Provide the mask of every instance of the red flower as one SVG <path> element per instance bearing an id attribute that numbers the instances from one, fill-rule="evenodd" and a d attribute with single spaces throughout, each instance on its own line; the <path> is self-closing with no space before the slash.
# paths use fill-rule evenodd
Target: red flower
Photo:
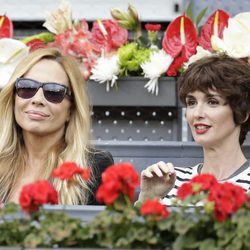
<path id="1" fill-rule="evenodd" d="M 186 60 L 184 60 L 182 56 L 175 58 L 173 62 L 170 66 L 167 71 L 167 75 L 170 76 L 175 77 L 173 76 L 177 76 L 178 72 L 182 67 L 184 62 L 188 61 Z"/>
<path id="2" fill-rule="evenodd" d="M 36 39 L 33 39 L 26 43 L 26 45 L 30 47 L 30 50 L 29 51 L 31 52 L 35 50 L 40 48 L 44 48 L 46 47 L 46 43 L 40 39 L 34 38 Z"/>
<path id="3" fill-rule="evenodd" d="M 185 200 L 187 196 L 194 195 L 195 193 L 193 189 L 193 187 L 192 183 L 188 182 L 189 183 L 185 183 L 180 186 L 177 192 L 177 197 L 182 200 Z"/>
<path id="4" fill-rule="evenodd" d="M 248 199 L 247 195 L 242 187 L 235 185 L 234 184 L 225 182 L 225 183 L 218 184 L 211 187 L 211 189 L 209 193 L 208 200 L 214 202 L 215 215 L 218 221 L 223 221 L 227 219 L 229 215 L 237 211 Z"/>
<path id="5" fill-rule="evenodd" d="M 157 199 L 151 199 L 153 200 L 148 200 L 141 206 L 140 211 L 141 215 L 147 216 L 150 215 L 156 216 L 155 217 L 156 220 L 160 220 L 162 218 L 167 218 L 169 215 L 169 213 L 165 205 L 161 204 Z"/>
<path id="6" fill-rule="evenodd" d="M 91 38 L 92 38 L 92 34 L 89 30 L 87 21 L 83 19 L 80 23 L 74 24 L 73 28 L 68 30 L 63 33 L 55 35 L 55 41 L 48 46 L 54 47 L 58 47 L 65 54 L 75 57 L 80 63 L 80 67 L 83 76 L 86 81 L 89 78 L 91 69 L 96 62 L 97 59 L 100 55 L 100 49 L 96 45 L 92 43 Z"/>
<path id="7" fill-rule="evenodd" d="M 191 183 L 195 183 L 200 184 L 199 190 L 196 191 L 203 191 L 210 190 L 210 188 L 211 188 L 218 184 L 217 180 L 216 179 L 213 175 L 209 174 L 201 174 L 196 176 L 190 180 Z"/>
<path id="8" fill-rule="evenodd" d="M 165 52 L 170 55 L 174 58 L 181 56 L 185 61 L 189 59 L 192 55 L 196 53 L 196 47 L 198 42 L 197 33 L 195 27 L 193 23 L 188 17 L 184 16 L 179 16 L 173 21 L 169 24 L 167 28 L 162 42 L 162 46 Z"/>
<path id="9" fill-rule="evenodd" d="M 76 163 L 74 162 L 66 162 L 61 165 L 61 166 L 57 168 L 52 171 L 52 177 L 61 179 L 62 180 L 71 180 L 75 174 L 80 174 L 83 179 L 87 181 L 90 177 L 90 170 L 89 168 L 85 169 L 78 167 Z"/>
<path id="10" fill-rule="evenodd" d="M 22 189 L 21 194 L 20 192 L 19 202 L 23 210 L 28 214 L 31 212 L 34 212 L 38 210 L 41 205 L 46 204 L 58 204 L 58 196 L 57 192 L 51 184 L 47 181 L 38 181 L 36 182 L 31 184 L 25 185 Z"/>
<path id="11" fill-rule="evenodd" d="M 121 194 L 127 195 L 131 201 L 132 203 L 134 199 L 135 188 L 139 185 L 139 177 L 132 164 L 128 163 L 121 163 L 119 164 L 113 165 L 107 168 L 103 174 L 102 175 L 102 184 L 99 188 L 97 192 L 96 197 L 99 202 L 103 202 L 108 205 L 112 205 L 115 201 L 119 196 Z"/>
<path id="12" fill-rule="evenodd" d="M 218 184 L 218 183 L 216 179 L 213 175 L 209 174 L 201 174 L 192 178 L 189 182 L 185 183 L 178 189 L 177 193 L 177 197 L 182 200 L 186 200 L 185 199 L 187 196 L 194 195 L 202 191 L 207 191 Z"/>
<path id="13" fill-rule="evenodd" d="M 0 38 L 12 38 L 13 36 L 13 24 L 11 20 L 6 16 L 4 15 L 5 16 L 0 16 Z"/>
<path id="14" fill-rule="evenodd" d="M 207 50 L 212 51 L 211 39 L 212 35 L 217 34 L 218 37 L 221 38 L 223 37 L 223 32 L 224 28 L 228 26 L 228 22 L 229 16 L 225 11 L 219 9 L 216 11 L 209 17 L 204 25 L 201 30 L 200 35 L 199 42 L 200 46 Z"/>
<path id="15" fill-rule="evenodd" d="M 117 22 L 114 20 L 101 20 L 102 24 L 105 30 L 101 30 L 100 26 L 96 20 L 93 24 L 92 31 L 92 41 L 100 50 L 104 49 L 108 52 L 110 52 L 117 49 L 127 42 L 128 38 L 128 31 L 125 29 L 119 26 Z"/>
<path id="16" fill-rule="evenodd" d="M 160 30 L 161 28 L 161 24 L 149 24 L 149 23 L 145 25 L 145 29 L 152 32 L 156 32 Z"/>

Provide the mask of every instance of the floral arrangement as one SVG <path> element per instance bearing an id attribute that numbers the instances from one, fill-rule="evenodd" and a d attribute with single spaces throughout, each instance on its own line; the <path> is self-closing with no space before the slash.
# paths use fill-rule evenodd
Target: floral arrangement
<path id="1" fill-rule="evenodd" d="M 29 52 L 39 47 L 52 46 L 58 47 L 66 54 L 72 55 L 79 61 L 82 74 L 86 80 L 91 79 L 101 83 L 106 83 L 106 90 L 109 91 L 111 87 L 115 86 L 119 76 L 143 76 L 149 80 L 145 86 L 149 92 L 157 95 L 159 91 L 158 80 L 162 75 L 174 77 L 179 75 L 187 68 L 189 64 L 202 57 L 223 52 L 233 57 L 249 60 L 250 54 L 250 49 L 248 45 L 250 41 L 250 12 L 240 13 L 233 17 L 223 10 L 217 9 L 206 21 L 202 28 L 198 26 L 207 9 L 202 10 L 194 21 L 191 6 L 189 5 L 186 12 L 171 22 L 160 39 L 161 24 L 145 24 L 147 36 L 143 36 L 139 15 L 133 6 L 129 5 L 127 12 L 116 8 L 111 9 L 112 19 L 103 20 L 97 19 L 90 30 L 85 19 L 77 21 L 72 19 L 72 12 L 70 3 L 65 0 L 61 0 L 58 9 L 48 14 L 44 26 L 49 31 L 18 41 L 14 40 L 10 46 L 5 39 L 13 38 L 13 26 L 10 20 L 5 16 L 0 16 L 0 61 L 0 72 L 13 68 L 18 61 Z M 129 32 L 135 35 L 133 39 L 129 39 Z M 2 81 L 6 83 L 6 79 Z"/>
<path id="2" fill-rule="evenodd" d="M 58 201 L 58 196 L 52 185 L 45 181 L 38 181 L 23 187 L 20 197 L 20 206 L 25 213 L 18 217 L 16 212 L 20 211 L 19 206 L 11 203 L 0 209 L 1 222 L 0 227 L 0 246 L 14 246 L 30 248 L 43 247 L 76 247 L 122 249 L 188 249 L 220 249 L 245 250 L 250 248 L 249 236 L 250 232 L 250 198 L 241 187 L 230 183 L 218 183 L 214 176 L 207 174 L 198 175 L 179 188 L 175 207 L 168 208 L 155 199 L 149 199 L 142 203 L 133 204 L 136 187 L 139 183 L 139 177 L 133 166 L 129 163 L 120 163 L 107 168 L 102 177 L 102 183 L 97 192 L 97 199 L 106 204 L 106 208 L 88 223 L 83 223 L 77 218 L 72 218 L 62 212 L 48 212 L 44 210 L 42 205 L 47 203 L 55 205 Z M 53 178 L 59 178 L 70 185 L 75 181 L 74 176 L 81 175 L 86 181 L 89 177 L 89 168 L 82 168 L 73 163 L 65 163 L 52 173 Z"/>

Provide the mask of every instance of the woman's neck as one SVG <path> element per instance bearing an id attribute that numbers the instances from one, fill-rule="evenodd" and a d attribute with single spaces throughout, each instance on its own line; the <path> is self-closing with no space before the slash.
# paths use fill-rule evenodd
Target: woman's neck
<path id="1" fill-rule="evenodd" d="M 203 173 L 210 173 L 212 174 L 219 180 L 227 179 L 229 177 L 240 167 L 246 162 L 246 159 L 243 153 L 239 144 L 235 145 L 228 145 L 225 147 L 209 148 L 205 148 L 203 149 L 204 153 L 204 162 L 203 167 L 201 171 Z"/>
<path id="2" fill-rule="evenodd" d="M 27 164 L 32 168 L 36 166 L 41 166 L 48 154 L 52 147 L 60 142 L 62 140 L 59 138 L 50 138 L 43 136 L 38 136 L 27 134 L 23 134 L 24 144 L 26 149 L 28 160 Z"/>

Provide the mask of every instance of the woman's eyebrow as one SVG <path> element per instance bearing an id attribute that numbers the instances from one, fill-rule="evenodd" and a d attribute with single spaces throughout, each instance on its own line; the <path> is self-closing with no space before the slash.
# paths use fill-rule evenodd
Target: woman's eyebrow
<path id="1" fill-rule="evenodd" d="M 210 97 L 217 97 L 221 98 L 223 97 L 219 94 L 214 94 L 210 93 L 205 96 Z"/>
<path id="2" fill-rule="evenodd" d="M 192 94 L 189 94 L 185 97 L 188 98 L 195 98 Z"/>

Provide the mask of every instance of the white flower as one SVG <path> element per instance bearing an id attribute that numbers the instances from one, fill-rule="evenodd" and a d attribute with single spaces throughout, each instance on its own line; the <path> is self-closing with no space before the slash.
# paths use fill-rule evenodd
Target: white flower
<path id="1" fill-rule="evenodd" d="M 46 12 L 46 22 L 42 25 L 45 27 L 51 32 L 55 34 L 63 33 L 65 32 L 72 27 L 72 11 L 71 6 L 69 2 L 65 0 L 61 0 L 59 5 L 58 9 L 50 13 L 48 12 Z"/>
<path id="2" fill-rule="evenodd" d="M 228 27 L 225 28 L 223 32 L 223 38 L 221 39 L 213 35 L 211 40 L 213 49 L 218 52 L 224 52 L 230 56 L 235 58 L 239 58 L 250 57 L 250 45 L 249 47 L 250 41 L 250 12 L 244 12 L 246 13 L 241 13 L 232 18 L 229 18 L 228 23 Z"/>
<path id="3" fill-rule="evenodd" d="M 184 66 L 185 71 L 187 69 L 190 64 L 202 58 L 207 57 L 212 55 L 213 54 L 209 51 L 204 49 L 200 46 L 197 46 L 196 51 L 197 49 L 196 53 L 197 54 L 195 54 L 190 57 L 188 62 L 184 63 L 183 68 Z"/>
<path id="4" fill-rule="evenodd" d="M 106 91 L 109 91 L 111 86 L 112 87 L 113 87 L 118 77 L 117 75 L 119 74 L 119 60 L 117 55 L 114 55 L 113 57 L 107 58 L 103 56 L 102 56 L 97 60 L 96 64 L 91 70 L 92 76 L 91 74 L 90 79 L 94 80 L 100 83 L 102 83 L 106 82 Z"/>
<path id="5" fill-rule="evenodd" d="M 28 55 L 29 51 L 29 47 L 27 47 L 23 42 L 13 39 L 7 38 L 4 38 L 0 39 L 0 88 L 3 88 L 8 82 L 18 63 L 20 62 Z"/>
<path id="6" fill-rule="evenodd" d="M 158 78 L 164 73 L 165 73 L 173 61 L 173 59 L 170 55 L 166 54 L 164 50 L 158 50 L 160 51 L 155 51 L 151 52 L 149 61 L 142 64 L 141 63 L 141 68 L 142 68 L 146 78 L 150 78 L 149 82 L 143 87 L 147 88 L 148 92 L 152 92 L 153 95 L 155 93 L 157 96 L 158 94 L 159 89 L 158 84 Z"/>

